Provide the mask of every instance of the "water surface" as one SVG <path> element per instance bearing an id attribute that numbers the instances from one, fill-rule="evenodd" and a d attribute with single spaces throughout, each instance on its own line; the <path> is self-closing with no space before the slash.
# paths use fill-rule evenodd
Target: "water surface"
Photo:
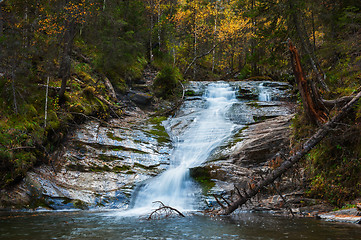
<path id="1" fill-rule="evenodd" d="M 232 217 L 218 218 L 211 218 L 198 215 L 189 215 L 184 218 L 173 218 L 148 221 L 144 219 L 135 217 L 118 217 L 109 212 L 37 212 L 33 213 L 0 213 L 0 239 L 5 240 L 15 239 L 19 240 L 24 239 L 106 239 L 110 240 L 127 239 L 316 239 L 347 239 L 361 239 L 361 227 L 358 225 L 326 222 L 314 219 L 277 217 L 269 214 L 249 213 L 239 213 Z"/>

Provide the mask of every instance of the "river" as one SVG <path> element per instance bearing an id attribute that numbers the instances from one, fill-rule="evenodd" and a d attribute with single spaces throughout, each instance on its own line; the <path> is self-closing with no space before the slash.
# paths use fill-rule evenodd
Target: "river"
<path id="1" fill-rule="evenodd" d="M 106 240 L 141 239 L 243 239 L 313 239 L 317 240 L 334 239 L 360 239 L 361 230 L 360 226 L 356 225 L 327 222 L 313 219 L 277 217 L 270 214 L 248 213 L 239 213 L 232 217 L 212 218 L 201 216 L 188 216 L 184 218 L 173 218 L 148 221 L 137 217 L 118 217 L 109 212 L 96 212 L 82 211 L 80 212 L 62 212 L 8 213 L 0 213 L 0 239 L 5 240 L 44 239 L 102 239 Z"/>

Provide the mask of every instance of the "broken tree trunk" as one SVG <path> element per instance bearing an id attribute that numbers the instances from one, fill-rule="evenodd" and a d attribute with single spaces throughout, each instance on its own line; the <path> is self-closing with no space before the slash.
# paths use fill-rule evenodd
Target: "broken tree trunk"
<path id="1" fill-rule="evenodd" d="M 239 207 L 244 204 L 258 193 L 265 187 L 270 184 L 271 184 L 295 164 L 298 162 L 314 147 L 328 134 L 331 129 L 335 128 L 342 118 L 348 113 L 361 97 L 361 92 L 359 92 L 353 99 L 340 110 L 339 114 L 334 117 L 328 122 L 321 127 L 319 129 L 315 134 L 304 143 L 302 149 L 298 151 L 292 156 L 282 163 L 281 166 L 269 174 L 267 176 L 245 192 L 244 195 L 239 194 L 238 199 L 230 204 L 230 205 L 221 209 L 216 212 L 216 214 L 221 215 L 227 215 L 231 213 Z"/>
<path id="2" fill-rule="evenodd" d="M 328 118 L 327 111 L 323 104 L 320 96 L 315 86 L 309 84 L 303 72 L 299 54 L 296 48 L 289 39 L 288 39 L 290 54 L 291 52 L 291 61 L 293 70 L 296 80 L 299 91 L 301 96 L 304 109 L 307 116 L 312 123 L 317 124 L 322 124 L 326 122 Z"/>

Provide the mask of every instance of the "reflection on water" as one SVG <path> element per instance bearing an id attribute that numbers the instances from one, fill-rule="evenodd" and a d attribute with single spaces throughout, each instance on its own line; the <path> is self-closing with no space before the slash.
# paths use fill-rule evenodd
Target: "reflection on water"
<path id="1" fill-rule="evenodd" d="M 311 219 L 293 219 L 282 217 L 277 217 L 267 214 L 241 213 L 232 217 L 220 218 L 211 218 L 193 215 L 185 218 L 177 218 L 147 221 L 143 219 L 132 217 L 127 218 L 112 216 L 105 212 L 56 212 L 38 213 L 0 213 L 0 239 L 6 240 L 15 239 L 106 239 L 114 240 L 123 239 L 316 239 L 360 239 L 361 233 L 361 227 L 357 225 L 334 223 Z"/>

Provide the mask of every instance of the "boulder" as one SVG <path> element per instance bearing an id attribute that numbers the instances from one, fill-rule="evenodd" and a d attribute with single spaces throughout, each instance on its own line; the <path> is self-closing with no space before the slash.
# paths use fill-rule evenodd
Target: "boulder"
<path id="1" fill-rule="evenodd" d="M 276 156 L 280 152 L 284 154 L 288 153 L 290 144 L 289 142 L 290 132 L 290 121 L 294 115 L 287 115 L 269 119 L 251 126 L 243 131 L 244 140 L 235 145 L 231 158 L 234 163 L 240 166 L 258 166 L 262 165 Z"/>
<path id="2" fill-rule="evenodd" d="M 137 104 L 142 105 L 146 105 L 150 104 L 153 99 L 153 96 L 148 93 L 139 92 L 131 91 L 128 95 L 131 100 L 132 101 Z"/>

